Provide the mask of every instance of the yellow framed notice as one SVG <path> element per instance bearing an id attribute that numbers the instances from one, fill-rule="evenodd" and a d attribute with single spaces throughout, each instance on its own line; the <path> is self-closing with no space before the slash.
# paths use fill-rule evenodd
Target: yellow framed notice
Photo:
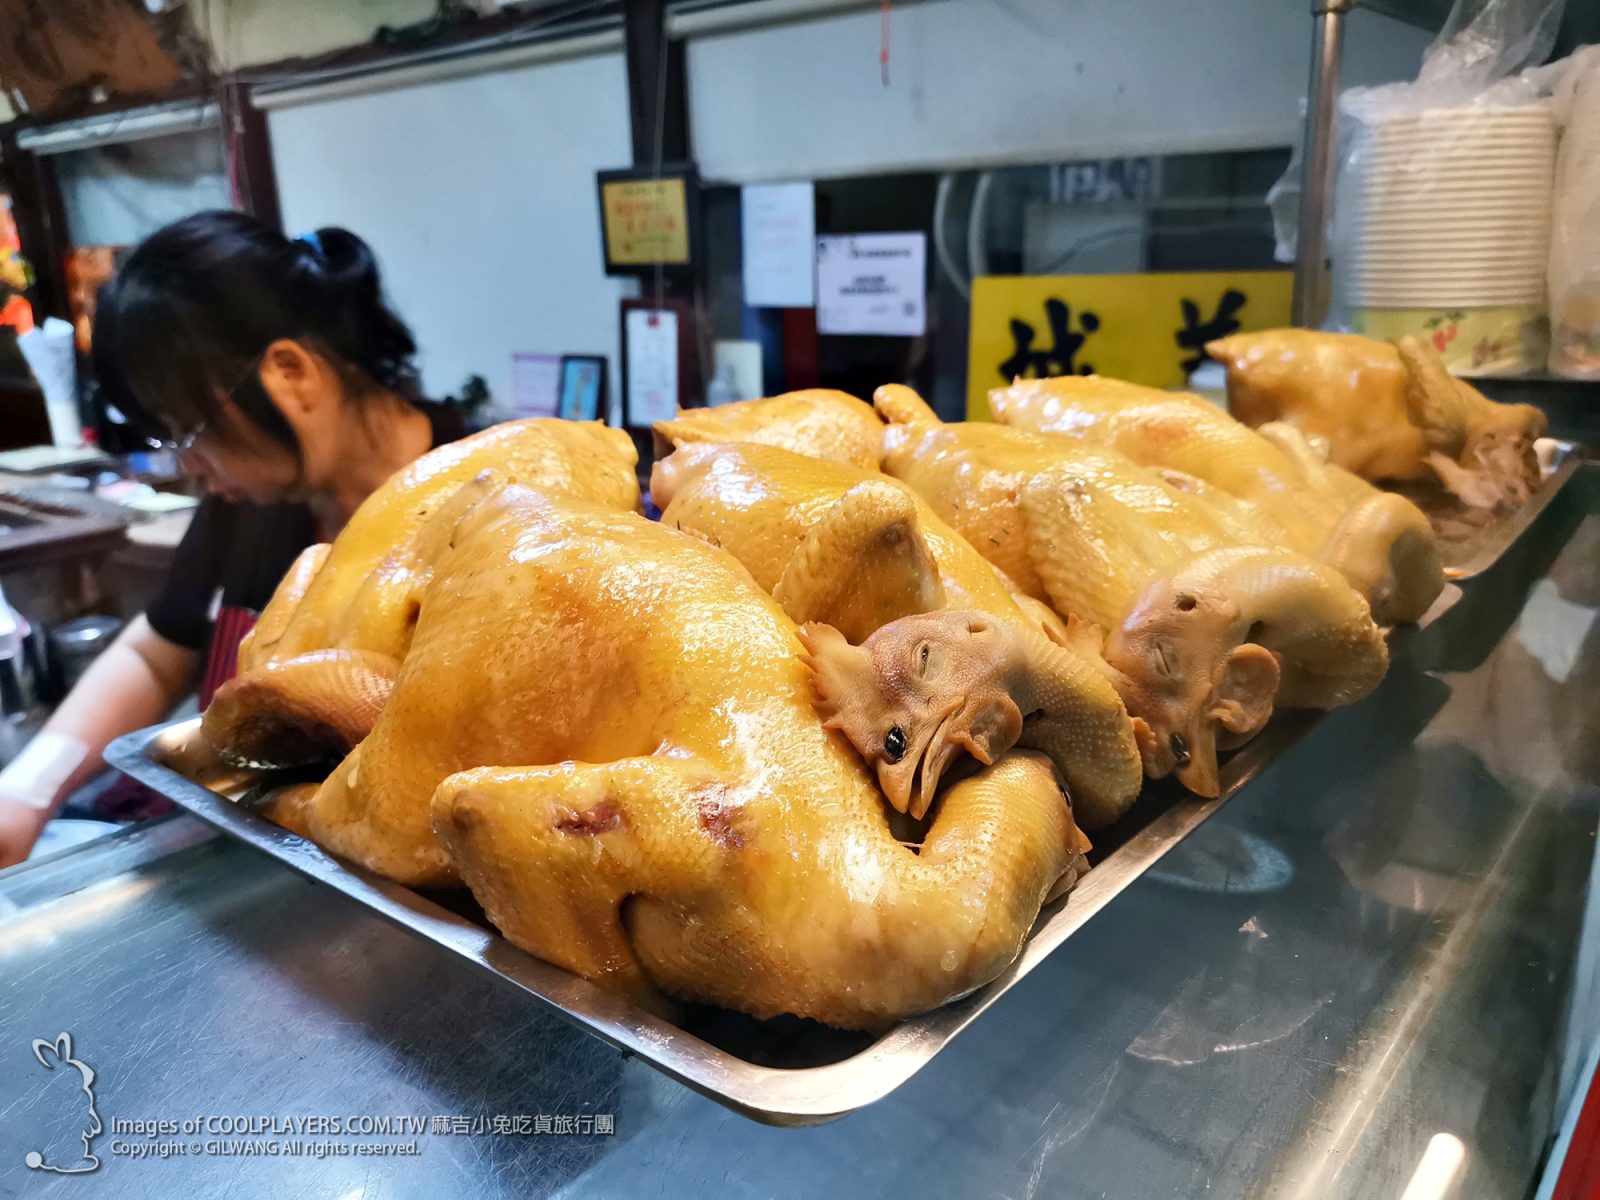
<path id="1" fill-rule="evenodd" d="M 690 260 L 690 238 L 685 181 L 680 177 L 655 179 L 619 179 L 603 181 L 601 191 L 607 261 L 609 266 L 687 265 Z"/>

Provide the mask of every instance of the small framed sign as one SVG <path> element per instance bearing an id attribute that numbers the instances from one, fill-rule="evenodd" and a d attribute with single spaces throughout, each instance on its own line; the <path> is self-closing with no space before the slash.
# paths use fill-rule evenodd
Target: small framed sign
<path id="1" fill-rule="evenodd" d="M 657 421 L 672 419 L 688 397 L 698 397 L 699 375 L 691 305 L 682 298 L 663 298 L 659 301 L 632 298 L 621 300 L 622 419 L 625 429 L 648 430 Z"/>
<path id="2" fill-rule="evenodd" d="M 627 168 L 597 172 L 606 274 L 644 276 L 658 269 L 671 273 L 691 270 L 700 242 L 700 203 L 698 175 L 693 163 L 664 163 L 659 171 L 651 168 Z"/>
<path id="3" fill-rule="evenodd" d="M 602 356 L 563 355 L 560 364 L 558 415 L 564 419 L 587 421 L 601 419 L 605 416 L 607 360 Z"/>

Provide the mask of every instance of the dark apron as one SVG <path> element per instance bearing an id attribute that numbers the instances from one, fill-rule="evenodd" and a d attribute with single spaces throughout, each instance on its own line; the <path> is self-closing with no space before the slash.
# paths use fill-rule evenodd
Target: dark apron
<path id="1" fill-rule="evenodd" d="M 217 690 L 236 674 L 239 645 L 255 624 L 259 614 L 244 607 L 224 606 L 218 610 L 213 626 L 199 687 L 199 706 L 203 710 L 209 705 Z M 140 821 L 168 814 L 178 809 L 173 801 L 124 776 L 108 787 L 94 802 L 93 815 L 102 819 L 118 821 Z"/>

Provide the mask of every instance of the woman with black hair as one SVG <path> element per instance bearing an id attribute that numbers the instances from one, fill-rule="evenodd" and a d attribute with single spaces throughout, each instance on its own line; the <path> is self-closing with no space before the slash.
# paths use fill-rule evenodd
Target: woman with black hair
<path id="1" fill-rule="evenodd" d="M 208 489 L 155 601 L 95 663 L 23 754 L 0 775 L 0 868 L 22 860 L 65 796 L 101 768 L 101 753 L 110 739 L 165 717 L 194 683 L 204 655 L 201 702 L 231 673 L 239 643 L 301 549 L 333 537 L 363 500 L 392 474 L 433 447 L 462 434 L 453 410 L 420 401 L 411 332 L 383 300 L 376 262 L 363 240 L 342 229 L 328 228 L 292 241 L 251 217 L 233 212 L 203 212 L 164 227 L 137 247 L 99 297 L 93 343 L 95 370 L 109 400 L 175 450 L 182 468 Z"/>

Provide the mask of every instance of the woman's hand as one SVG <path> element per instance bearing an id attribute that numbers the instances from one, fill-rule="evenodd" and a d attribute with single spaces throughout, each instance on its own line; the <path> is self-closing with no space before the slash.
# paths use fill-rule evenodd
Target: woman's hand
<path id="1" fill-rule="evenodd" d="M 199 655 L 162 637 L 140 615 L 92 665 L 42 729 L 12 764 L 0 773 L 0 870 L 26 859 L 44 826 L 69 793 L 101 769 L 103 748 L 116 737 L 163 719 L 188 689 Z"/>
<path id="2" fill-rule="evenodd" d="M 0 869 L 12 866 L 27 859 L 45 824 L 51 816 L 51 807 L 47 801 L 43 807 L 34 802 L 36 798 L 24 798 L 11 794 L 0 793 Z"/>

